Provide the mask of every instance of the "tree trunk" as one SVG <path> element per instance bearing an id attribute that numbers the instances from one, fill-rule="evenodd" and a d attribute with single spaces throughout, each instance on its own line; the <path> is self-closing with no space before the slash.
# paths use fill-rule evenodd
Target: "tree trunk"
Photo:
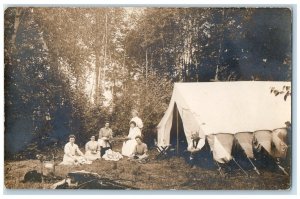
<path id="1" fill-rule="evenodd" d="M 105 73 L 107 61 L 106 58 L 107 60 L 107 44 L 108 38 L 107 40 L 108 32 L 108 26 L 107 17 L 107 13 L 105 13 L 105 38 L 104 51 L 103 66 L 103 73 L 102 82 L 100 82 L 102 85 L 102 90 L 106 89 L 105 88 L 105 78 L 106 74 Z"/>
<path id="2" fill-rule="evenodd" d="M 146 82 L 147 85 L 148 71 L 148 49 L 147 47 L 145 54 L 146 70 L 145 68 L 146 72 L 145 70 Z"/>
<path id="3" fill-rule="evenodd" d="M 124 52 L 122 66 L 122 79 L 124 79 L 126 81 L 125 75 L 126 76 L 125 61 L 126 52 L 125 49 L 126 49 L 124 45 Z M 122 84 L 122 90 L 125 90 L 126 86 L 124 81 Z"/>
<path id="4" fill-rule="evenodd" d="M 99 17 L 98 12 L 95 17 L 96 19 L 96 28 L 95 43 L 94 47 L 95 59 L 95 83 L 93 87 L 94 87 L 95 91 L 94 99 L 95 101 L 95 105 L 99 105 L 100 95 L 100 87 L 101 71 L 101 67 L 100 58 L 101 54 L 100 45 L 101 47 L 100 38 L 100 32 L 99 27 L 101 23 Z M 104 40 L 104 35 L 103 37 L 102 44 Z"/>
<path id="5" fill-rule="evenodd" d="M 14 31 L 12 35 L 12 45 L 13 49 L 16 49 L 16 39 L 20 23 L 21 8 L 16 8 L 16 11 L 14 25 Z"/>
<path id="6" fill-rule="evenodd" d="M 199 70 L 197 58 L 196 56 L 195 70 L 196 72 L 196 82 L 199 82 Z"/>
<path id="7" fill-rule="evenodd" d="M 225 9 L 223 8 L 222 12 L 221 31 L 221 35 L 222 33 L 219 45 L 219 55 L 217 67 L 216 69 L 214 81 L 219 81 L 219 74 L 220 70 L 219 68 L 221 63 L 222 47 L 223 42 L 224 38 L 224 21 Z"/>
<path id="8" fill-rule="evenodd" d="M 95 79 L 95 83 L 94 87 L 95 91 L 95 95 L 94 100 L 95 98 L 95 104 L 98 104 L 99 99 L 99 95 L 100 91 L 99 86 L 100 70 L 99 55 L 97 52 L 97 49 L 95 49 L 96 58 L 95 67 L 95 75 L 96 73 Z"/>

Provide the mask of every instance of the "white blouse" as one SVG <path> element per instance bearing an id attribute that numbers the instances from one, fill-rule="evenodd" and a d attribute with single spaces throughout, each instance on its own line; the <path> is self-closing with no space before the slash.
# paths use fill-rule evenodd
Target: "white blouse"
<path id="1" fill-rule="evenodd" d="M 76 151 L 79 155 L 83 155 L 83 154 L 79 149 L 78 145 L 74 143 L 73 145 L 69 142 L 65 145 L 64 149 L 64 153 L 67 155 L 71 156 L 75 156 L 76 155 Z"/>
<path id="2" fill-rule="evenodd" d="M 135 116 L 137 117 L 133 117 L 130 121 L 130 122 L 133 121 L 135 122 L 138 128 L 142 129 L 143 127 L 143 122 L 142 121 L 139 117 Z"/>

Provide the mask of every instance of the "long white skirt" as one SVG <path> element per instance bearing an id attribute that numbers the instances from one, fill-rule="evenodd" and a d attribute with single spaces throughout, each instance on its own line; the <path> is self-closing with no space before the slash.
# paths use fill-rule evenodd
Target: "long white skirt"
<path id="1" fill-rule="evenodd" d="M 86 159 L 90 161 L 94 161 L 95 160 L 100 159 L 100 153 L 98 150 L 97 153 L 92 153 L 92 151 L 86 151 L 85 156 Z"/>
<path id="2" fill-rule="evenodd" d="M 61 165 L 69 165 L 67 166 L 82 164 L 91 164 L 92 162 L 81 156 L 74 156 L 73 155 L 74 159 L 66 155 L 64 155 L 63 160 L 60 164 Z"/>
<path id="3" fill-rule="evenodd" d="M 123 143 L 122 150 L 122 154 L 123 156 L 127 156 L 129 157 L 134 153 L 135 147 L 137 144 L 136 140 L 135 139 L 133 140 L 128 140 L 124 142 Z"/>

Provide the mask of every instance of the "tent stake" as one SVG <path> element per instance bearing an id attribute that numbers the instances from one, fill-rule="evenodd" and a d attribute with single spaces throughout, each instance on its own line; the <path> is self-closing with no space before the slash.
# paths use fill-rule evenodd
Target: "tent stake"
<path id="1" fill-rule="evenodd" d="M 216 164 L 218 168 L 219 174 L 223 177 L 225 177 L 225 174 L 223 172 L 221 167 L 215 159 L 214 161 Z M 213 154 L 211 150 L 210 151 L 210 152 L 212 156 L 213 157 Z M 213 158 L 213 159 L 214 159 L 215 158 Z"/>
<path id="2" fill-rule="evenodd" d="M 286 175 L 288 176 L 289 175 L 282 166 L 278 164 L 279 169 Z"/>
<path id="3" fill-rule="evenodd" d="M 253 167 L 254 171 L 259 175 L 260 175 L 260 172 L 259 171 L 249 157 L 247 155 L 247 158 Z"/>
<path id="4" fill-rule="evenodd" d="M 248 175 L 246 171 L 238 164 L 234 158 L 232 158 L 233 160 L 240 169 L 244 172 L 247 177 L 248 177 Z"/>
<path id="5" fill-rule="evenodd" d="M 214 162 L 217 164 L 218 168 L 218 170 L 221 176 L 224 177 L 225 177 L 225 175 L 222 170 L 222 169 L 218 163 L 217 161 Z"/>
<path id="6" fill-rule="evenodd" d="M 285 175 L 289 176 L 289 174 L 285 171 L 284 166 L 283 168 L 280 164 L 280 158 L 276 158 L 275 161 L 278 167 Z"/>

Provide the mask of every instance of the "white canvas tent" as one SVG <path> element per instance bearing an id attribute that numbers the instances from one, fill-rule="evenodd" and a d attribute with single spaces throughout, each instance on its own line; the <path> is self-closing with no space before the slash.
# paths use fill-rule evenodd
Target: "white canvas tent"
<path id="1" fill-rule="evenodd" d="M 242 132 L 240 133 L 236 133 L 235 136 L 236 140 L 237 140 L 241 147 L 244 151 L 244 152 L 248 158 L 254 158 L 253 147 L 253 138 L 254 136 L 252 132 Z"/>
<path id="2" fill-rule="evenodd" d="M 284 95 L 274 95 L 271 91 L 271 87 L 281 91 L 284 86 L 291 86 L 290 82 L 254 81 L 243 81 L 239 82 L 214 82 L 192 83 L 175 83 L 171 100 L 168 108 L 157 127 L 158 133 L 158 146 L 166 146 L 170 144 L 170 138 L 173 119 L 173 112 L 178 109 L 177 116 L 181 118 L 187 143 L 191 143 L 191 132 L 198 131 L 202 139 L 209 135 L 213 135 L 222 133 L 229 134 L 235 134 L 243 132 L 253 132 L 263 130 L 270 130 L 285 127 L 285 122 L 291 122 L 291 96 L 284 100 Z M 217 139 L 222 144 L 223 140 Z M 210 143 L 210 147 L 212 148 L 213 144 Z"/>

